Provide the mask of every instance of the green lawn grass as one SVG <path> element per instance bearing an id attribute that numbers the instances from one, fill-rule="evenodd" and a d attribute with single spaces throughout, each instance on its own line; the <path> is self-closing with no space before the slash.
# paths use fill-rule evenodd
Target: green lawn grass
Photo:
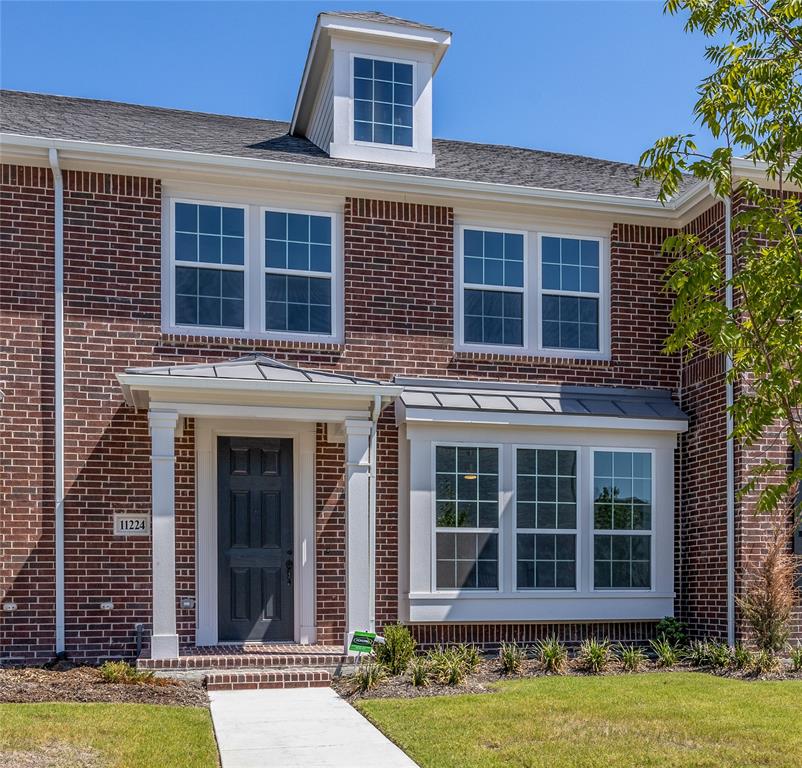
<path id="1" fill-rule="evenodd" d="M 151 768 L 165 766 L 172 768 L 215 768 L 219 765 L 209 710 L 203 708 L 137 704 L 79 703 L 38 703 L 34 704 L 0 704 L 0 764 L 4 752 L 29 752 L 64 745 L 93 750 L 103 768 Z"/>
<path id="2" fill-rule="evenodd" d="M 518 768 L 585 768 L 594 767 L 729 768 L 744 767 L 798 768 L 802 763 L 802 681 L 759 682 L 727 679 L 699 673 L 655 673 L 638 675 L 602 677 L 545 677 L 501 683 L 493 693 L 404 699 L 365 699 L 357 707 L 424 768 L 497 768 L 511 766 Z"/>

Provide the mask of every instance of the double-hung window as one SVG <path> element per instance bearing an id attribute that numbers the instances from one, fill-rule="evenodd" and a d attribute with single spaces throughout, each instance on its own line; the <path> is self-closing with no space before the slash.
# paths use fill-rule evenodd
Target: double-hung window
<path id="1" fill-rule="evenodd" d="M 600 313 L 600 245 L 599 240 L 549 236 L 543 235 L 540 240 L 541 256 L 541 346 L 550 349 L 596 351 L 600 349 L 599 317 Z"/>
<path id="2" fill-rule="evenodd" d="M 518 448 L 516 452 L 516 583 L 517 589 L 575 589 L 577 585 L 577 455 L 576 450 L 560 450 L 529 448 Z"/>
<path id="3" fill-rule="evenodd" d="M 652 534 L 652 455 L 646 452 L 612 451 L 594 451 L 594 589 L 647 589 L 651 588 Z"/>
<path id="4" fill-rule="evenodd" d="M 331 217 L 308 214 L 267 210 L 265 214 L 265 327 L 267 331 L 331 335 L 332 325 L 332 234 Z"/>
<path id="5" fill-rule="evenodd" d="M 354 141 L 406 147 L 413 147 L 413 64 L 362 57 L 354 57 L 353 62 L 354 126 Z"/>
<path id="6" fill-rule="evenodd" d="M 458 350 L 528 355 L 592 357 L 605 357 L 609 344 L 607 336 L 608 320 L 604 240 L 599 238 L 544 234 L 536 232 L 507 231 L 462 225 L 457 229 L 458 251 L 455 339 Z"/>
<path id="7" fill-rule="evenodd" d="M 246 211 L 243 207 L 176 202 L 174 209 L 174 319 L 175 325 L 244 329 L 245 305 Z"/>
<path id="8" fill-rule="evenodd" d="M 499 452 L 497 447 L 486 447 L 437 445 L 435 451 L 436 585 L 437 590 L 472 589 L 497 589 L 499 556 Z"/>
<path id="9" fill-rule="evenodd" d="M 519 346 L 524 345 L 524 234 L 518 233 L 464 228 L 462 232 L 463 238 L 463 323 L 464 343 L 469 344 Z"/>
<path id="10" fill-rule="evenodd" d="M 324 212 L 295 211 L 252 204 L 236 204 L 173 199 L 169 211 L 169 260 L 165 260 L 163 275 L 163 326 L 166 331 L 226 335 L 250 338 L 287 339 L 339 342 L 342 334 L 341 261 L 338 255 L 337 215 Z"/>

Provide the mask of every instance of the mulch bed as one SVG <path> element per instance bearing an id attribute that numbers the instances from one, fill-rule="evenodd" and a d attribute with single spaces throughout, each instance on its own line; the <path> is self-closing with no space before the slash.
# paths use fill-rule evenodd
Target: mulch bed
<path id="1" fill-rule="evenodd" d="M 97 668 L 79 667 L 57 670 L 27 667 L 23 668 L 0 669 L 0 703 L 80 702 L 85 703 L 92 702 L 158 704 L 199 707 L 208 707 L 208 697 L 200 682 L 157 678 L 152 682 L 133 684 L 109 683 L 103 681 Z"/>
<path id="2" fill-rule="evenodd" d="M 540 663 L 533 660 L 525 661 L 520 673 L 516 675 L 504 675 L 498 659 L 484 659 L 476 672 L 468 676 L 462 684 L 456 686 L 442 685 L 431 682 L 425 687 L 412 686 L 408 675 L 388 677 L 372 690 L 359 693 L 352 677 L 342 677 L 331 685 L 342 697 L 352 702 L 360 699 L 405 698 L 482 693 L 492 692 L 493 686 L 501 681 L 527 679 L 547 676 Z M 577 659 L 570 659 L 564 674 L 568 676 L 614 676 L 659 671 L 668 673 L 692 671 L 745 680 L 802 680 L 802 672 L 793 672 L 789 665 L 774 673 L 757 675 L 752 672 L 728 669 L 722 670 L 694 667 L 687 664 L 679 664 L 667 669 L 661 668 L 652 662 L 645 663 L 637 673 L 626 672 L 618 662 L 612 662 L 604 672 L 595 674 L 585 671 Z"/>

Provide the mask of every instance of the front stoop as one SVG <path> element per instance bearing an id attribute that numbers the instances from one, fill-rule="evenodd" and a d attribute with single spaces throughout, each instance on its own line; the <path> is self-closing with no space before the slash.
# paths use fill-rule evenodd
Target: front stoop
<path id="1" fill-rule="evenodd" d="M 328 671 L 290 670 L 264 671 L 251 671 L 235 670 L 233 671 L 208 673 L 205 678 L 205 684 L 208 691 L 263 689 L 328 687 L 333 679 Z"/>
<path id="2" fill-rule="evenodd" d="M 324 687 L 330 685 L 332 679 L 351 672 L 355 668 L 356 658 L 343 653 L 341 649 L 327 646 L 298 646 L 287 644 L 250 644 L 242 646 L 220 646 L 188 649 L 180 658 L 160 660 L 140 658 L 137 663 L 138 668 L 154 671 L 157 675 L 204 681 L 208 690 L 237 690 L 254 689 Z"/>

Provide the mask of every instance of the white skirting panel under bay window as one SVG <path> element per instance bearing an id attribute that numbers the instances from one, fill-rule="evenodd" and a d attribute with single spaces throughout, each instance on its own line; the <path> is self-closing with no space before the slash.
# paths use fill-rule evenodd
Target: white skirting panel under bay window
<path id="1" fill-rule="evenodd" d="M 650 620 L 674 614 L 674 453 L 677 434 L 663 430 L 529 427 L 502 425 L 407 423 L 401 431 L 400 559 L 402 620 L 414 622 L 589 621 Z"/>

